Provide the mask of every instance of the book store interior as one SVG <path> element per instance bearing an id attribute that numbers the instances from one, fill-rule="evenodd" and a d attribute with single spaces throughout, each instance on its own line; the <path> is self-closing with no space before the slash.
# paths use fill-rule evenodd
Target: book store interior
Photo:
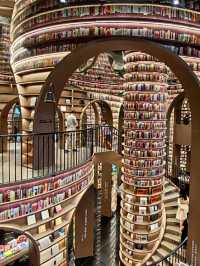
<path id="1" fill-rule="evenodd" d="M 200 83 L 200 0 L 0 0 L 0 266 L 200 266 Z"/>

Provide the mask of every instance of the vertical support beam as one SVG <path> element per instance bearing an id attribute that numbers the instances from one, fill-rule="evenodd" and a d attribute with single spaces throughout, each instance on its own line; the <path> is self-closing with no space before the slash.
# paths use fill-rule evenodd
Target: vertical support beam
<path id="1" fill-rule="evenodd" d="M 84 195 L 76 209 L 75 218 L 75 236 L 74 249 L 75 257 L 76 259 L 86 257 L 93 256 L 94 254 L 94 230 L 95 220 L 94 201 L 95 203 L 94 194 L 94 188 L 90 187 Z"/>
<path id="2" fill-rule="evenodd" d="M 102 216 L 108 217 L 112 217 L 112 211 L 111 207 L 112 199 L 111 200 L 112 194 L 111 195 L 112 189 L 112 167 L 111 163 L 108 163 L 104 162 L 102 166 Z"/>

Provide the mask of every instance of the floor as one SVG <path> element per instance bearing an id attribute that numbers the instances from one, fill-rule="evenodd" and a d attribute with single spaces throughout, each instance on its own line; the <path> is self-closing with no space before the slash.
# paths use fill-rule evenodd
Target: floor
<path id="1" fill-rule="evenodd" d="M 95 255 L 97 256 L 81 259 L 75 262 L 75 266 L 117 266 L 121 265 L 119 259 L 119 216 L 120 218 L 119 210 L 117 210 L 117 212 L 113 214 L 113 218 L 105 218 L 107 217 L 102 218 L 101 223 L 101 246 L 99 252 Z"/>

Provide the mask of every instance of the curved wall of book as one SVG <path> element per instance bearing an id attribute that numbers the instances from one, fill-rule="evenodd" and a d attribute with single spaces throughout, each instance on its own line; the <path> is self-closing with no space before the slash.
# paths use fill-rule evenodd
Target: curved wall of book
<path id="1" fill-rule="evenodd" d="M 39 0 L 34 1 L 20 0 L 15 3 L 12 21 L 12 67 L 15 74 L 19 94 L 22 107 L 23 131 L 26 132 L 32 131 L 32 121 L 34 117 L 34 107 L 41 88 L 46 78 L 57 63 L 80 43 L 97 38 L 115 36 L 133 36 L 143 37 L 161 42 L 166 45 L 177 54 L 189 56 L 191 61 L 200 55 L 199 44 L 200 46 L 200 36 L 198 28 L 200 13 L 191 9 L 198 9 L 198 7 L 192 4 L 187 5 L 187 9 L 171 6 L 152 4 L 142 3 L 126 4 L 128 3 L 91 4 L 84 5 L 84 1 L 60 3 L 62 2 L 54 0 L 43 3 Z M 84 78 L 80 75 L 76 74 L 74 79 L 76 83 Z M 115 90 L 119 88 L 117 81 Z M 88 87 L 85 81 L 84 86 Z M 100 82 L 95 79 L 95 83 Z M 198 57 L 195 61 L 199 62 Z"/>
<path id="2" fill-rule="evenodd" d="M 0 188 L 0 228 L 4 225 L 12 227 L 13 226 L 30 235 L 37 245 L 37 248 L 39 253 L 38 257 L 39 261 L 38 265 L 46 266 L 55 263 L 54 265 L 64 265 L 67 261 L 67 240 L 68 228 L 77 206 L 85 192 L 92 185 L 94 174 L 93 164 L 90 160 L 89 162 L 68 172 L 55 176 L 51 176 L 47 178 L 32 180 L 28 182 L 10 185 L 6 185 Z"/>
<path id="3" fill-rule="evenodd" d="M 124 103 L 124 129 L 125 139 L 124 143 L 123 176 L 123 183 L 121 208 L 121 238 L 120 253 L 122 261 L 127 265 L 134 265 L 142 262 L 149 253 L 151 253 L 159 237 L 163 221 L 162 213 L 163 209 L 163 192 L 165 169 L 165 149 L 166 111 L 168 70 L 166 66 L 153 57 L 149 55 L 138 52 L 132 52 L 124 56 L 126 73 L 124 77 L 126 81 L 124 88 L 126 92 Z"/>

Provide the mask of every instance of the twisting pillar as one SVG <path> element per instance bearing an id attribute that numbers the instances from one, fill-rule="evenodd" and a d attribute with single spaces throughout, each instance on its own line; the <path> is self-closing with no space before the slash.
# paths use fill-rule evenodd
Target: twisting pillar
<path id="1" fill-rule="evenodd" d="M 125 138 L 124 142 L 123 179 L 123 186 L 121 206 L 120 251 L 120 255 L 122 262 L 126 265 L 141 265 L 147 256 L 151 253 L 161 234 L 163 221 L 163 193 L 165 169 L 165 149 L 166 127 L 166 107 L 168 70 L 166 66 L 151 56 L 140 52 L 130 52 L 124 56 L 125 66 L 125 82 L 124 87 L 126 92 L 124 100 L 124 130 Z"/>

